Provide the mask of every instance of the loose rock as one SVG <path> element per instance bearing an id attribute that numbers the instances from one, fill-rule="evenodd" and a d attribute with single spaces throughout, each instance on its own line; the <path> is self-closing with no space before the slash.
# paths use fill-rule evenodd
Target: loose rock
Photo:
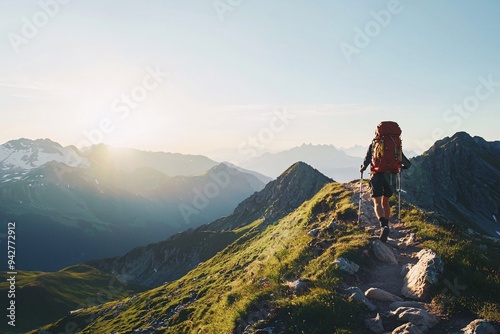
<path id="1" fill-rule="evenodd" d="M 395 256 L 393 251 L 387 246 L 379 240 L 375 240 L 372 245 L 373 251 L 375 255 L 380 261 L 388 263 L 392 263 L 396 264 L 398 263 Z"/>
<path id="2" fill-rule="evenodd" d="M 345 290 L 349 295 L 349 298 L 353 299 L 362 303 L 371 311 L 373 311 L 377 309 L 377 308 L 374 304 L 369 301 L 363 293 L 362 290 L 357 287 L 351 287 Z"/>
<path id="3" fill-rule="evenodd" d="M 433 327 L 439 322 L 439 318 L 436 316 L 431 314 L 424 310 L 419 308 L 405 307 L 399 307 L 396 311 L 390 312 L 392 315 L 397 316 L 400 321 L 409 322 L 418 327 L 421 332 L 426 332 Z"/>
<path id="4" fill-rule="evenodd" d="M 302 294 L 306 292 L 308 288 L 308 282 L 304 281 L 303 281 L 299 279 L 288 284 L 291 290 L 293 290 L 294 293 L 298 295 Z"/>
<path id="5" fill-rule="evenodd" d="M 402 293 L 406 298 L 420 299 L 425 297 L 431 286 L 437 284 L 444 271 L 444 266 L 442 261 L 436 253 L 429 249 L 423 249 L 416 255 L 419 259 L 418 263 L 411 268 L 404 278 Z"/>
<path id="6" fill-rule="evenodd" d="M 423 334 L 423 332 L 416 326 L 411 323 L 407 323 L 405 324 L 400 326 L 393 330 L 391 334 Z"/>
<path id="7" fill-rule="evenodd" d="M 334 232 L 335 230 L 340 228 L 341 226 L 334 220 L 332 220 L 330 224 L 329 224 L 327 228 L 330 232 Z"/>
<path id="8" fill-rule="evenodd" d="M 402 266 L 402 269 L 400 275 L 404 277 L 405 276 L 406 276 L 409 271 L 412 267 L 413 265 L 409 263 L 407 264 Z"/>
<path id="9" fill-rule="evenodd" d="M 390 309 L 394 311 L 400 307 L 410 307 L 424 309 L 425 311 L 425 304 L 420 302 L 412 301 L 398 301 L 391 303 L 389 306 Z"/>
<path id="10" fill-rule="evenodd" d="M 381 334 L 385 332 L 382 321 L 379 313 L 376 314 L 378 315 L 374 318 L 370 318 L 366 319 L 364 323 L 367 328 L 372 332 L 374 333 Z"/>
<path id="11" fill-rule="evenodd" d="M 371 288 L 366 291 L 365 292 L 365 296 L 368 298 L 377 300 L 382 301 L 388 301 L 392 302 L 399 301 L 403 301 L 403 299 L 391 293 L 379 288 Z"/>
<path id="12" fill-rule="evenodd" d="M 355 274 L 359 269 L 359 265 L 353 262 L 341 257 L 341 258 L 336 259 L 333 263 L 338 265 L 339 269 L 347 272 L 351 274 Z"/>
<path id="13" fill-rule="evenodd" d="M 310 230 L 308 233 L 309 236 L 313 237 L 317 237 L 319 234 L 320 230 L 315 228 L 315 229 Z"/>
<path id="14" fill-rule="evenodd" d="M 459 333 L 470 334 L 496 334 L 497 332 L 493 326 L 487 321 L 482 319 L 479 319 L 472 321 L 469 325 L 464 328 L 463 327 Z"/>

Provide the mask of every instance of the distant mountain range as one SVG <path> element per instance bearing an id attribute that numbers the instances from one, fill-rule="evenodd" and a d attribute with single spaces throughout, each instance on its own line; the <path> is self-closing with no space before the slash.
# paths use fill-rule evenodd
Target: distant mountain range
<path id="1" fill-rule="evenodd" d="M 246 226 L 262 217 L 269 225 L 295 209 L 318 192 L 321 188 L 333 181 L 305 163 L 300 162 L 291 166 L 275 180 L 267 184 L 264 189 L 252 195 L 239 204 L 232 214 L 202 226 L 194 230 L 189 230 L 175 235 L 164 241 L 135 249 L 123 256 L 88 263 L 103 271 L 114 274 L 126 281 L 144 286 L 154 287 L 181 277 L 200 263 L 209 259 L 240 237 L 247 231 Z"/>
<path id="2" fill-rule="evenodd" d="M 298 161 L 303 161 L 317 169 L 327 176 L 339 182 L 349 182 L 359 177 L 359 167 L 367 152 L 368 146 L 357 145 L 349 148 L 338 148 L 332 145 L 323 145 L 303 144 L 303 145 L 279 152 L 271 153 L 267 152 L 259 156 L 244 160 L 241 155 L 235 150 L 226 149 L 217 151 L 212 153 L 214 157 L 222 157 L 226 156 L 240 166 L 275 178 L 284 170 L 289 166 Z M 417 156 L 417 152 L 404 150 L 405 154 L 408 158 Z"/>
<path id="3" fill-rule="evenodd" d="M 9 142 L 0 147 L 0 221 L 4 224 L 9 221 L 16 221 L 19 236 L 18 268 L 29 270 L 56 270 L 66 266 L 88 260 L 121 254 L 137 246 L 161 240 L 177 232 L 206 223 L 232 212 L 236 205 L 248 196 L 264 187 L 264 183 L 253 174 L 243 172 L 223 164 L 218 164 L 205 157 L 165 153 L 154 153 L 121 149 L 115 150 L 103 145 L 96 146 L 83 153 L 73 147 L 64 147 L 49 140 L 33 140 L 22 139 Z"/>
<path id="4" fill-rule="evenodd" d="M 298 161 L 302 161 L 312 166 L 325 175 L 339 182 L 347 182 L 359 177 L 359 167 L 362 163 L 362 159 L 348 155 L 332 145 L 318 145 L 304 144 L 301 146 L 277 153 L 267 153 L 240 164 L 242 167 L 259 172 L 272 177 L 276 177 L 289 166 Z"/>
<path id="5" fill-rule="evenodd" d="M 71 272 L 91 272 L 93 277 L 115 277 L 120 281 L 147 286 L 153 289 L 123 299 L 73 312 L 62 319 L 42 328 L 50 332 L 61 332 L 70 324 L 75 324 L 85 332 L 164 332 L 168 333 L 207 332 L 243 332 L 248 326 L 253 332 L 261 321 L 279 332 L 329 332 L 334 328 L 353 333 L 362 327 L 360 313 L 365 312 L 360 303 L 353 303 L 351 294 L 342 292 L 373 268 L 370 260 L 375 238 L 356 224 L 356 198 L 352 191 L 353 184 L 346 185 L 335 182 L 306 163 L 298 162 L 289 167 L 276 179 L 241 202 L 231 214 L 195 228 L 174 235 L 160 242 L 135 248 L 121 256 L 94 261 L 67 270 Z M 494 236 L 497 224 L 490 224 L 498 214 L 499 142 L 487 142 L 480 138 L 457 132 L 453 137 L 441 140 L 421 156 L 412 159 L 413 166 L 403 174 L 405 228 L 412 232 L 425 247 L 437 247 L 446 266 L 448 280 L 456 277 L 453 267 L 461 273 L 461 280 L 474 276 L 474 286 L 468 286 L 462 297 L 476 300 L 476 291 L 486 290 L 477 303 L 497 301 L 499 240 L 467 232 L 468 227 Z M 344 273 L 336 263 L 341 256 L 365 266 L 356 276 Z M 95 279 L 82 277 L 81 287 Z M 58 280 L 66 274 L 64 270 L 53 276 Z M 437 293 L 448 285 L 440 283 Z M 470 255 L 477 263 L 467 263 Z M 56 295 L 64 301 L 71 297 Z M 96 268 L 95 272 L 88 269 L 89 264 Z M 435 240 L 436 236 L 447 240 Z M 440 228 L 442 222 L 447 229 Z M 401 268 L 397 265 L 397 276 Z"/>

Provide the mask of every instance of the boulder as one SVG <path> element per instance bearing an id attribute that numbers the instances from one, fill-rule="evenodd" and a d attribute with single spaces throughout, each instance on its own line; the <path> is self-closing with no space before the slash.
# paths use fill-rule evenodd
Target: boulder
<path id="1" fill-rule="evenodd" d="M 399 241 L 400 244 L 404 244 L 406 247 L 415 245 L 417 240 L 416 239 L 416 234 L 413 232 L 408 234 L 403 238 L 400 238 Z"/>
<path id="2" fill-rule="evenodd" d="M 299 295 L 305 293 L 308 289 L 309 282 L 303 281 L 299 279 L 300 280 L 292 281 L 294 282 L 289 282 L 288 286 L 295 294 Z"/>
<path id="3" fill-rule="evenodd" d="M 345 290 L 345 291 L 349 296 L 349 298 L 360 302 L 366 306 L 370 311 L 373 311 L 377 309 L 377 307 L 367 299 L 360 288 L 356 287 L 350 287 Z"/>
<path id="4" fill-rule="evenodd" d="M 365 291 L 365 296 L 368 298 L 377 300 L 382 301 L 388 301 L 392 302 L 399 301 L 404 301 L 399 297 L 391 293 L 379 288 L 371 288 Z"/>
<path id="5" fill-rule="evenodd" d="M 406 264 L 402 266 L 402 271 L 401 269 L 400 275 L 404 277 L 409 271 L 412 267 L 413 265 L 409 263 L 407 264 Z"/>
<path id="6" fill-rule="evenodd" d="M 339 269 L 347 272 L 351 274 L 355 274 L 359 269 L 359 265 L 346 259 L 341 257 L 342 258 L 335 259 L 333 263 L 338 265 Z"/>
<path id="7" fill-rule="evenodd" d="M 399 308 L 400 307 L 410 307 L 424 309 L 425 311 L 425 304 L 420 302 L 412 301 L 395 301 L 389 305 L 390 310 L 394 310 L 393 311 Z"/>
<path id="8" fill-rule="evenodd" d="M 396 264 L 398 263 L 393 251 L 386 245 L 379 240 L 375 240 L 372 245 L 372 247 L 374 254 L 376 258 L 383 262 Z"/>
<path id="9" fill-rule="evenodd" d="M 341 224 L 340 226 L 336 221 L 337 220 L 332 220 L 330 224 L 328 225 L 327 230 L 331 232 L 335 232 L 334 231 L 341 228 Z"/>
<path id="10" fill-rule="evenodd" d="M 443 273 L 444 269 L 443 262 L 435 252 L 429 249 L 422 249 L 417 255 L 419 261 L 408 272 L 404 278 L 402 293 L 405 297 L 415 299 L 421 299 L 425 297 L 432 285 L 436 285 Z"/>
<path id="11" fill-rule="evenodd" d="M 434 326 L 439 322 L 439 318 L 436 316 L 427 312 L 427 311 L 419 308 L 409 307 L 399 307 L 394 311 L 390 312 L 392 315 L 397 316 L 399 320 L 405 322 L 409 322 L 414 325 L 417 326 L 420 331 L 424 333 Z"/>
<path id="12" fill-rule="evenodd" d="M 407 323 L 405 324 L 400 326 L 393 330 L 391 334 L 423 334 L 423 332 L 416 326 L 411 323 Z"/>
<path id="13" fill-rule="evenodd" d="M 406 250 L 408 246 L 407 247 L 406 243 L 399 242 L 397 245 L 397 248 L 400 250 Z"/>
<path id="14" fill-rule="evenodd" d="M 309 236 L 313 237 L 317 237 L 319 235 L 320 231 L 320 230 L 316 228 L 311 230 L 308 233 Z"/>
<path id="15" fill-rule="evenodd" d="M 374 333 L 381 334 L 385 332 L 382 321 L 379 313 L 376 314 L 378 315 L 374 318 L 369 318 L 364 321 L 365 326 L 372 332 Z"/>
<path id="16" fill-rule="evenodd" d="M 468 324 L 469 325 L 464 328 L 463 327 L 459 333 L 470 334 L 496 334 L 497 332 L 493 326 L 488 321 L 481 319 L 477 319 Z"/>

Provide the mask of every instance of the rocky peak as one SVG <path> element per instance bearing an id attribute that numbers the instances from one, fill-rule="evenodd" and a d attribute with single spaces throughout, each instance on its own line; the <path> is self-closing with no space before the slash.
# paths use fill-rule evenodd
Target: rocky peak
<path id="1" fill-rule="evenodd" d="M 46 138 L 44 139 L 39 139 L 33 140 L 25 138 L 19 138 L 21 139 L 12 140 L 2 145 L 7 148 L 17 150 L 38 149 L 48 153 L 56 153 L 59 151 L 55 148 L 63 148 L 60 144 Z"/>
<path id="2" fill-rule="evenodd" d="M 81 156 L 79 151 L 72 147 L 63 147 L 59 144 L 49 139 L 41 139 L 33 140 L 23 138 L 10 141 L 0 146 L 0 166 L 3 170 L 8 172 L 17 171 L 27 171 L 41 166 L 52 161 L 56 161 L 64 163 L 73 167 L 84 167 L 88 166 L 88 161 Z"/>
<path id="3" fill-rule="evenodd" d="M 242 225 L 250 223 L 256 219 L 263 217 L 269 221 L 276 220 L 284 216 L 313 196 L 325 185 L 334 181 L 327 177 L 314 168 L 303 162 L 297 162 L 291 166 L 276 179 L 268 183 L 263 190 L 254 194 L 238 205 L 232 215 L 218 220 L 207 227 L 212 230 L 223 230 L 235 228 Z"/>
<path id="4" fill-rule="evenodd" d="M 494 219 L 499 216 L 500 190 L 500 152 L 498 148 L 498 142 L 488 142 L 479 137 L 472 137 L 464 132 L 459 132 L 454 135 L 438 141 L 427 151 L 421 156 L 412 159 L 413 167 L 403 173 L 403 187 L 407 192 L 408 199 L 428 210 L 440 212 L 459 222 L 478 227 L 492 236 L 498 236 L 496 232 L 500 230 L 500 226 Z"/>

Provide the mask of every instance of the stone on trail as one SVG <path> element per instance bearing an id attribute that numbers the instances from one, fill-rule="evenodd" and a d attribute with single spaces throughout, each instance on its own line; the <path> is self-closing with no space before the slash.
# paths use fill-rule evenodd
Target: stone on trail
<path id="1" fill-rule="evenodd" d="M 393 251 L 386 245 L 379 240 L 375 240 L 372 244 L 372 248 L 375 256 L 376 256 L 376 258 L 383 262 L 396 264 L 398 263 Z"/>
<path id="2" fill-rule="evenodd" d="M 365 326 L 372 332 L 374 333 L 381 334 L 385 332 L 381 318 L 379 313 L 376 314 L 378 315 L 374 318 L 367 318 L 364 322 Z"/>
<path id="3" fill-rule="evenodd" d="M 412 301 L 395 301 L 389 305 L 389 309 L 394 311 L 400 307 L 411 307 L 416 308 L 425 309 L 425 304 L 420 302 Z"/>
<path id="4" fill-rule="evenodd" d="M 422 249 L 417 255 L 420 261 L 409 270 L 404 279 L 403 287 L 401 292 L 405 297 L 415 299 L 421 299 L 425 297 L 432 285 L 436 285 L 443 273 L 444 269 L 443 262 L 435 252 L 429 249 Z"/>
<path id="5" fill-rule="evenodd" d="M 403 264 L 402 269 L 400 275 L 404 277 L 409 271 L 412 267 L 413 265 L 409 263 L 404 265 Z"/>
<path id="6" fill-rule="evenodd" d="M 405 324 L 400 326 L 393 330 L 391 334 L 423 334 L 423 333 L 418 327 L 411 323 L 407 323 Z"/>
<path id="7" fill-rule="evenodd" d="M 368 298 L 377 300 L 382 301 L 391 301 L 389 302 L 403 301 L 403 299 L 391 293 L 379 288 L 371 288 L 365 291 L 365 296 Z"/>
<path id="8" fill-rule="evenodd" d="M 460 329 L 462 330 L 458 333 L 469 334 L 496 334 L 497 332 L 493 326 L 487 321 L 483 319 L 477 319 L 469 323 L 467 327 Z"/>
<path id="9" fill-rule="evenodd" d="M 349 293 L 349 298 L 353 299 L 362 303 L 371 311 L 373 311 L 377 309 L 377 307 L 367 299 L 360 288 L 356 287 L 352 287 L 345 289 L 345 290 L 348 295 Z"/>
<path id="10" fill-rule="evenodd" d="M 434 326 L 439 322 L 439 318 L 436 316 L 427 312 L 427 311 L 419 308 L 407 307 L 400 307 L 391 313 L 392 315 L 397 316 L 399 320 L 405 322 L 409 322 L 418 327 L 419 330 L 424 333 Z"/>

